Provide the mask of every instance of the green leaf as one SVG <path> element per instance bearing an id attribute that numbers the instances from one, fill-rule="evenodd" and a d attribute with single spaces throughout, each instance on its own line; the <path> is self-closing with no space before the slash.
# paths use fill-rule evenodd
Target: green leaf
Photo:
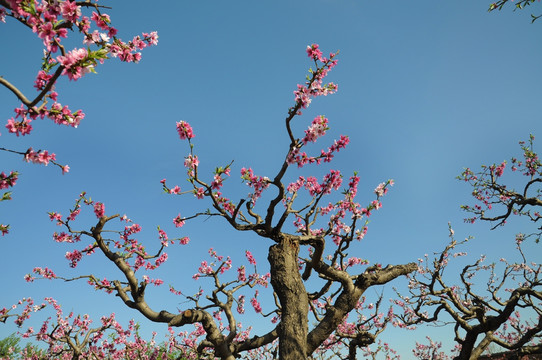
<path id="1" fill-rule="evenodd" d="M 11 200 L 12 200 L 11 196 L 12 192 L 6 192 L 2 195 L 2 199 L 1 197 L 0 201 Z"/>

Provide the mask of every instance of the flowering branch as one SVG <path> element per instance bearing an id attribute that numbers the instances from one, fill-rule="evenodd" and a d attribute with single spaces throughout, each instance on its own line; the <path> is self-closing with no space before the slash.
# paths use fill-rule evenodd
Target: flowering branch
<path id="1" fill-rule="evenodd" d="M 409 288 L 409 296 L 403 296 L 395 302 L 404 308 L 404 314 L 400 316 L 405 325 L 413 325 L 422 323 L 445 322 L 441 313 L 446 313 L 455 325 L 455 339 L 459 346 L 458 360 L 477 358 L 492 342 L 511 350 L 518 350 L 524 347 L 529 348 L 531 342 L 535 343 L 542 332 L 542 265 L 526 261 L 521 248 L 521 242 L 518 242 L 518 250 L 522 259 L 522 263 L 512 262 L 500 259 L 505 268 L 498 272 L 496 263 L 486 264 L 484 255 L 473 263 L 465 266 L 459 275 L 461 283 L 453 286 L 447 285 L 444 276 L 444 272 L 451 258 L 466 256 L 464 252 L 452 252 L 460 245 L 464 244 L 467 240 L 459 242 L 454 239 L 451 228 L 451 241 L 441 253 L 431 262 L 427 256 L 419 261 L 418 271 L 411 277 Z M 479 294 L 473 280 L 486 272 L 486 295 Z M 521 321 L 519 309 L 531 312 L 539 320 L 531 321 Z M 511 327 L 512 331 L 507 330 Z"/>
<path id="2" fill-rule="evenodd" d="M 33 128 L 32 121 L 47 117 L 57 124 L 77 127 L 85 115 L 81 110 L 73 111 L 67 106 L 57 102 L 58 94 L 55 90 L 55 84 L 62 75 L 74 81 L 89 73 L 94 72 L 97 65 L 112 57 L 116 57 L 125 62 L 138 62 L 141 57 L 140 50 L 157 43 L 158 39 L 156 32 L 144 33 L 128 42 L 124 42 L 116 36 L 118 30 L 112 26 L 109 16 L 100 10 L 108 7 L 98 5 L 96 1 L 90 0 L 76 2 L 69 0 L 58 1 L 16 0 L 1 0 L 0 5 L 0 22 L 6 22 L 6 18 L 11 18 L 29 28 L 42 40 L 44 47 L 44 56 L 34 84 L 38 94 L 34 97 L 26 96 L 19 88 L 2 76 L 0 76 L 0 85 L 15 95 L 21 103 L 20 107 L 15 108 L 15 117 L 9 118 L 5 127 L 9 132 L 18 136 L 29 135 Z M 25 161 L 47 165 L 50 162 L 62 168 L 64 174 L 70 167 L 60 165 L 55 162 L 55 154 L 45 150 L 36 152 L 29 148 L 25 153 L 0 147 L 2 151 L 23 155 Z M 82 42 L 87 46 L 67 51 L 61 40 L 68 37 L 68 31 L 82 35 Z M 94 10 L 91 16 L 84 16 L 81 8 L 90 8 Z M 0 225 L 0 230 L 4 236 L 8 231 L 10 225 Z M 97 28 L 91 31 L 93 25 Z"/>
<path id="3" fill-rule="evenodd" d="M 534 149 L 534 136 L 530 135 L 529 143 L 519 142 L 523 152 L 523 161 L 516 158 L 511 158 L 511 172 L 517 174 L 521 174 L 529 179 L 520 190 L 512 189 L 500 181 L 506 170 L 507 162 L 505 161 L 498 165 L 482 166 L 482 170 L 476 173 L 467 167 L 458 178 L 470 184 L 473 188 L 472 196 L 479 202 L 473 206 L 463 205 L 462 209 L 475 215 L 465 220 L 472 223 L 478 219 L 483 221 L 496 222 L 492 229 L 505 224 L 509 217 L 513 215 L 524 216 L 536 224 L 542 217 L 537 209 L 542 206 L 542 187 L 542 165 L 538 156 Z M 536 232 L 525 237 L 534 236 L 536 243 L 540 240 L 542 233 L 542 226 L 539 226 Z M 485 213 L 494 209 L 492 207 L 505 209 L 492 216 Z"/>
<path id="4" fill-rule="evenodd" d="M 16 304 L 15 304 L 9 308 L 4 308 L 0 309 L 0 322 L 5 323 L 8 318 L 12 317 L 16 318 L 14 322 L 20 327 L 30 316 L 31 312 L 36 312 L 42 309 L 46 306 L 45 304 L 35 305 L 33 298 L 23 298 Z M 11 311 L 16 309 L 19 306 L 25 304 L 25 305 L 22 311 L 18 314 L 10 313 Z"/>

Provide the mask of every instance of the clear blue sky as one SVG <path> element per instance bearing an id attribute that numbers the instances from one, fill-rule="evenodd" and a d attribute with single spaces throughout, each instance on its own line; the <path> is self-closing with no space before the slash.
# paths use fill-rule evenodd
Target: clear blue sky
<path id="1" fill-rule="evenodd" d="M 1 128 L 0 146 L 16 150 L 47 149 L 56 153 L 59 162 L 71 166 L 70 174 L 62 176 L 57 168 L 23 163 L 18 155 L 1 154 L 1 171 L 17 170 L 21 173 L 11 201 L 0 204 L 1 222 L 12 224 L 10 235 L 0 239 L 2 245 L 0 306 L 9 306 L 25 295 L 38 299 L 52 295 L 68 310 L 97 316 L 115 311 L 121 320 L 138 319 L 144 331 L 165 329 L 164 325 L 151 324 L 128 309 L 117 298 L 94 290 L 84 283 L 38 282 L 26 284 L 22 277 L 36 266 L 50 266 L 60 275 L 84 274 L 93 271 L 105 276 L 113 267 L 95 255 L 84 259 L 75 272 L 69 269 L 63 254 L 73 248 L 54 243 L 50 234 L 59 229 L 48 220 L 47 211 L 66 213 L 81 190 L 105 204 L 107 213 L 124 213 L 143 226 L 145 243 L 156 242 L 157 224 L 174 236 L 191 236 L 191 244 L 172 252 L 161 273 L 167 284 L 196 290 L 198 285 L 191 278 L 209 247 L 242 262 L 245 249 L 251 249 L 263 267 L 269 242 L 233 232 L 220 220 L 194 221 L 178 232 L 170 220 L 179 213 L 186 215 L 204 206 L 188 197 L 173 197 L 162 194 L 160 179 L 186 186 L 183 158 L 188 152 L 187 144 L 178 140 L 174 122 L 184 119 L 194 125 L 196 149 L 204 172 L 235 160 L 228 190 L 234 200 L 244 196 L 248 189 L 235 178 L 242 166 L 251 166 L 256 174 L 271 176 L 284 156 L 287 139 L 283 123 L 297 83 L 303 83 L 310 62 L 305 53 L 306 45 L 317 42 L 325 53 L 340 49 L 339 64 L 330 74 L 329 80 L 339 84 L 338 94 L 314 100 L 304 119 L 307 125 L 316 114 L 326 114 L 332 128 L 320 144 L 326 145 L 341 134 L 349 134 L 352 144 L 338 154 L 331 168 L 343 170 L 346 176 L 357 170 L 361 176 L 360 201 L 369 201 L 377 184 L 392 177 L 396 183 L 371 222 L 369 232 L 356 255 L 379 263 L 405 263 L 443 248 L 447 238 L 447 222 L 451 222 L 459 237 L 476 236 L 468 251 L 476 257 L 482 252 L 495 259 L 511 252 L 513 233 L 526 230 L 513 225 L 490 233 L 488 224 L 465 225 L 459 206 L 469 201 L 470 187 L 454 179 L 464 167 L 474 168 L 520 155 L 517 143 L 532 134 L 542 136 L 540 116 L 542 47 L 540 40 L 542 21 L 530 24 L 530 13 L 541 9 L 537 6 L 521 11 L 486 12 L 490 1 L 368 1 L 350 0 L 247 1 L 156 1 L 105 2 L 114 8 L 108 12 L 124 40 L 142 32 L 159 31 L 159 46 L 144 50 L 142 62 L 136 65 L 110 61 L 76 83 L 63 78 L 57 87 L 61 103 L 83 109 L 87 116 L 78 129 L 58 127 L 49 121 L 36 121 L 31 137 L 17 138 Z M 3 40 L 0 74 L 30 93 L 42 52 L 41 42 L 29 31 L 13 21 L 0 25 Z M 415 335 L 392 331 L 383 336 L 409 360 L 415 338 L 423 341 L 422 329 Z M 148 296 L 153 305 L 172 311 L 183 306 L 178 298 L 167 296 L 167 286 Z M 0 88 L 0 119 L 5 122 L 19 104 L 13 94 Z M 0 339 L 17 330 L 12 324 L 0 326 Z M 529 251 L 534 260 L 541 259 L 542 246 L 534 246 Z M 453 336 L 443 331 L 441 341 Z M 306 125 L 298 122 L 300 132 Z"/>

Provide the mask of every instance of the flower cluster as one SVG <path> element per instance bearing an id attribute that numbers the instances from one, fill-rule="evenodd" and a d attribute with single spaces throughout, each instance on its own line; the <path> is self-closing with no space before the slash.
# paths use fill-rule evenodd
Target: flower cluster
<path id="1" fill-rule="evenodd" d="M 22 135 L 26 135 L 30 134 L 32 128 L 31 121 L 33 120 L 25 117 L 20 121 L 15 121 L 15 119 L 14 118 L 10 118 L 7 123 L 5 127 L 7 128 L 9 133 L 13 133 L 17 136 Z"/>
<path id="2" fill-rule="evenodd" d="M 507 167 L 507 161 L 496 164 L 482 166 L 481 171 L 476 172 L 467 167 L 457 178 L 466 182 L 473 187 L 472 195 L 476 200 L 475 205 L 463 205 L 462 209 L 474 215 L 465 219 L 466 222 L 474 223 L 478 219 L 485 221 L 496 221 L 497 223 L 494 227 L 505 224 L 509 216 L 514 215 L 525 216 L 535 223 L 542 217 L 533 205 L 539 201 L 541 191 L 537 184 L 541 181 L 542 171 L 542 164 L 533 146 L 535 136 L 531 135 L 528 142 L 520 141 L 520 146 L 523 152 L 523 161 L 513 157 L 510 162 L 511 166 L 509 175 L 519 173 L 530 178 L 525 183 L 523 187 L 517 190 L 503 183 Z M 538 241 L 542 233 L 539 228 L 537 233 L 532 233 Z M 492 216 L 486 215 L 491 211 L 497 212 Z"/>
<path id="3" fill-rule="evenodd" d="M 9 132 L 18 135 L 28 135 L 32 129 L 30 122 L 38 117 L 47 117 L 59 124 L 66 124 L 76 127 L 84 116 L 81 110 L 72 112 L 66 106 L 62 107 L 56 100 L 58 95 L 55 90 L 55 83 L 60 75 L 65 75 L 71 80 L 76 80 L 88 73 L 94 72 L 98 63 L 102 63 L 109 57 L 119 57 L 122 61 L 131 62 L 137 62 L 141 57 L 139 51 L 149 46 L 157 44 L 158 37 L 156 32 L 147 33 L 134 37 L 130 42 L 124 42 L 116 36 L 117 30 L 110 25 L 111 21 L 108 15 L 100 13 L 96 5 L 91 17 L 83 16 L 81 6 L 76 1 L 64 0 L 51 2 L 47 1 L 29 0 L 22 1 L 14 0 L 7 2 L 9 6 L 0 8 L 0 21 L 4 20 L 6 15 L 11 16 L 30 27 L 43 42 L 45 48 L 42 66 L 35 80 L 34 86 L 39 93 L 34 101 L 25 100 L 21 108 L 15 110 L 17 116 L 8 120 L 6 127 Z M 68 37 L 68 29 L 81 33 L 83 37 L 83 43 L 88 47 L 65 50 L 61 40 Z M 46 105 L 47 99 L 55 101 L 49 109 Z M 90 30 L 93 22 L 100 30 Z M 95 45 L 96 49 L 91 49 L 89 45 Z M 56 68 L 55 74 L 50 73 Z M 59 51 L 60 55 L 53 57 Z M 35 106 L 41 102 L 40 107 Z"/>
<path id="4" fill-rule="evenodd" d="M 100 202 L 96 202 L 94 205 L 94 212 L 97 218 L 100 218 L 104 216 L 105 214 L 105 206 L 104 204 Z"/>
<path id="5" fill-rule="evenodd" d="M 93 65 L 87 65 L 88 59 L 88 52 L 86 48 L 82 48 L 78 49 L 74 49 L 70 51 L 65 55 L 58 56 L 56 59 L 59 64 L 64 68 L 62 74 L 63 75 L 67 75 L 70 80 L 76 80 L 80 78 L 87 73 L 92 72 L 93 68 Z"/>
<path id="6" fill-rule="evenodd" d="M 297 85 L 297 90 L 294 91 L 296 106 L 290 109 L 290 112 L 300 114 L 299 109 L 308 107 L 314 97 L 331 94 L 337 91 L 338 87 L 337 85 L 333 83 L 323 84 L 323 80 L 330 70 L 337 65 L 337 60 L 334 59 L 337 53 L 331 53 L 328 58 L 324 57 L 319 49 L 317 43 L 307 47 L 307 55 L 314 60 L 317 67 L 316 71 L 310 70 L 312 77 L 309 77 L 305 85 Z"/>
<path id="7" fill-rule="evenodd" d="M 11 317 L 15 317 L 15 323 L 19 327 L 23 325 L 24 321 L 27 320 L 32 312 L 36 312 L 42 309 L 47 305 L 43 304 L 37 306 L 32 298 L 22 298 L 18 303 L 11 306 L 11 308 L 5 308 L 0 309 L 0 322 L 5 322 L 7 318 Z M 25 304 L 22 310 L 19 314 L 10 314 L 10 311 L 15 310 L 19 306 Z"/>
<path id="8" fill-rule="evenodd" d="M 256 176 L 253 174 L 253 170 L 250 168 L 247 169 L 242 167 L 241 172 L 241 178 L 246 181 L 246 184 L 250 187 L 254 189 L 254 192 L 249 195 L 250 201 L 254 204 L 261 196 L 263 191 L 269 187 L 270 181 L 268 177 Z"/>
<path id="9" fill-rule="evenodd" d="M 195 172 L 197 167 L 199 163 L 198 157 L 191 154 L 190 154 L 185 158 L 184 165 L 187 169 L 188 173 L 188 175 L 192 177 L 195 176 Z"/>
<path id="10" fill-rule="evenodd" d="M 256 261 L 251 252 L 247 250 L 246 249 L 245 254 L 247 259 L 251 265 L 256 265 Z"/>
<path id="11" fill-rule="evenodd" d="M 316 142 L 318 138 L 323 136 L 329 128 L 328 127 L 328 119 L 322 115 L 315 117 L 311 125 L 305 132 L 305 136 L 302 140 L 303 145 L 309 142 Z"/>
<path id="12" fill-rule="evenodd" d="M 183 140 L 187 139 L 189 140 L 195 137 L 193 130 L 189 123 L 185 121 L 181 121 L 176 123 L 177 125 L 177 129 L 180 139 Z"/>
<path id="13" fill-rule="evenodd" d="M 307 178 L 300 176 L 297 181 L 289 184 L 287 188 L 288 192 L 293 194 L 303 187 L 307 190 L 312 197 L 322 194 L 330 194 L 333 189 L 338 190 L 342 183 L 342 176 L 340 172 L 336 170 L 332 170 L 324 176 L 322 183 L 319 183 L 315 177 L 311 176 Z"/>
<path id="14" fill-rule="evenodd" d="M 56 159 L 56 155 L 54 153 L 50 153 L 46 150 L 39 152 L 34 151 L 32 148 L 29 148 L 25 154 L 24 157 L 24 161 L 39 164 L 47 165 L 52 161 Z"/>
<path id="15" fill-rule="evenodd" d="M 46 267 L 44 268 L 38 267 L 34 267 L 33 272 L 34 274 L 42 277 L 42 278 L 51 280 L 57 278 L 56 274 L 50 269 Z M 26 274 L 24 278 L 26 282 L 32 282 L 36 279 L 35 278 L 34 276 L 30 274 Z"/>
<path id="16" fill-rule="evenodd" d="M 232 261 L 230 257 L 225 258 L 222 256 L 217 254 L 212 247 L 207 251 L 213 260 L 210 264 L 206 260 L 202 261 L 197 273 L 192 277 L 196 280 L 202 276 L 206 277 L 211 276 L 211 277 L 216 276 L 224 273 L 232 267 Z"/>
<path id="17" fill-rule="evenodd" d="M 329 147 L 327 151 L 321 150 L 321 154 L 318 156 L 308 156 L 305 151 L 300 153 L 301 145 L 293 146 L 290 150 L 287 157 L 287 164 L 296 164 L 300 168 L 308 164 L 321 164 L 321 162 L 331 162 L 334 156 L 334 153 L 339 151 L 344 148 L 349 144 L 349 140 L 348 136 L 341 135 L 340 139 L 334 141 L 334 143 Z"/>
<path id="18" fill-rule="evenodd" d="M 75 250 L 72 252 L 66 252 L 66 256 L 65 254 L 66 259 L 70 262 L 69 266 L 73 268 L 75 268 L 80 260 L 82 259 L 82 255 L 83 255 L 79 250 Z"/>
<path id="19" fill-rule="evenodd" d="M 262 308 L 261 305 L 257 299 L 259 292 L 258 290 L 255 290 L 254 298 L 253 296 L 250 301 L 256 313 L 260 313 L 262 312 Z"/>
<path id="20" fill-rule="evenodd" d="M 11 171 L 8 176 L 5 172 L 0 172 L 0 190 L 2 189 L 6 189 L 12 187 L 16 184 L 16 182 L 18 179 L 18 172 L 14 171 Z"/>
<path id="21" fill-rule="evenodd" d="M 184 226 L 185 222 L 183 218 L 182 218 L 180 214 L 178 214 L 173 220 L 174 225 L 179 228 L 183 226 Z"/>

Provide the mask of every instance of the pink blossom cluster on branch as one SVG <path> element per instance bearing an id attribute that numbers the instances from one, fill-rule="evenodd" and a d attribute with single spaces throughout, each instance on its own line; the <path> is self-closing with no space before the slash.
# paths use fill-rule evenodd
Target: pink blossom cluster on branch
<path id="1" fill-rule="evenodd" d="M 0 322 L 5 323 L 9 317 L 15 317 L 14 323 L 20 326 L 30 317 L 31 313 L 36 312 L 44 308 L 47 305 L 43 304 L 37 305 L 32 298 L 23 298 L 9 308 L 5 308 L 0 309 Z M 24 304 L 24 307 L 20 313 L 10 313 L 16 308 Z"/>
<path id="2" fill-rule="evenodd" d="M 35 88 L 39 93 L 34 100 L 29 100 L 13 85 L 3 78 L 1 83 L 15 94 L 22 102 L 22 107 L 15 109 L 16 117 L 8 120 L 7 129 L 18 136 L 30 134 L 32 127 L 31 122 L 36 119 L 48 117 L 56 123 L 76 127 L 85 116 L 80 109 L 74 112 L 57 102 L 58 95 L 54 90 L 56 82 L 60 75 L 65 75 L 71 80 L 76 80 L 88 73 L 94 72 L 97 65 L 112 57 L 116 57 L 125 62 L 138 62 L 142 56 L 139 51 L 158 42 L 157 33 L 143 33 L 127 43 L 116 37 L 117 29 L 113 27 L 109 16 L 101 11 L 97 2 L 90 1 L 81 3 L 68 0 L 55 2 L 31 0 L 6 0 L 6 5 L 2 6 L 4 17 L 12 17 L 30 28 L 42 40 L 45 47 L 45 54 L 41 68 L 35 81 Z M 77 48 L 67 51 L 62 44 L 62 39 L 68 38 L 68 29 L 81 34 L 86 48 Z M 82 7 L 91 7 L 95 9 L 90 18 L 83 15 Z M 48 98 L 54 101 L 50 108 L 46 105 Z M 93 23 L 100 30 L 92 30 Z M 91 50 L 90 46 L 95 46 L 96 50 Z"/>
<path id="3" fill-rule="evenodd" d="M 338 53 L 330 53 L 328 57 L 324 57 L 322 52 L 319 49 L 319 44 L 313 44 L 307 47 L 307 53 L 309 57 L 313 59 L 317 67 L 317 71 L 309 70 L 313 77 L 308 77 L 306 85 L 297 84 L 297 89 L 294 93 L 297 105 L 289 110 L 294 113 L 301 115 L 300 109 L 308 107 L 314 97 L 331 94 L 337 91 L 338 86 L 331 82 L 324 85 L 323 80 L 331 69 L 337 65 L 337 61 L 335 58 Z"/>
<path id="4" fill-rule="evenodd" d="M 160 241 L 160 246 L 156 254 L 149 254 L 144 247 L 134 236 L 141 231 L 141 226 L 131 221 L 125 216 L 114 215 L 110 217 L 105 216 L 105 205 L 86 197 L 86 193 L 82 193 L 76 201 L 74 208 L 69 211 L 69 215 L 63 218 L 62 214 L 58 212 L 49 212 L 50 221 L 55 221 L 57 225 L 65 227 L 68 232 L 54 232 L 53 239 L 59 243 L 79 243 L 83 236 L 92 236 L 90 232 L 72 230 L 71 224 L 80 213 L 82 205 L 90 207 L 100 222 L 105 223 L 118 217 L 121 222 L 129 223 L 122 230 L 117 232 L 119 238 L 117 240 L 100 238 L 97 243 L 91 243 L 83 248 L 67 251 L 65 257 L 69 262 L 70 267 L 75 268 L 82 259 L 84 254 L 88 256 L 94 254 L 97 249 L 103 249 L 109 251 L 114 251 L 118 249 L 122 251 L 123 264 L 133 270 L 134 274 L 138 269 L 154 270 L 167 261 L 168 256 L 164 249 L 177 241 L 183 245 L 188 243 L 188 238 L 184 237 L 180 239 L 169 239 L 165 231 L 158 227 L 158 237 Z M 82 277 L 87 279 L 88 283 L 95 288 L 111 293 L 115 288 L 115 284 L 105 278 L 100 279 L 92 275 Z M 36 275 L 45 279 L 66 279 L 56 275 L 50 268 L 35 267 L 32 274 L 25 275 L 26 281 L 30 282 L 36 280 Z M 144 275 L 143 282 L 147 284 L 162 285 L 164 280 L 154 279 Z"/>
<path id="5" fill-rule="evenodd" d="M 513 157 L 511 161 L 510 172 L 506 173 L 507 161 L 487 166 L 483 166 L 479 172 L 475 172 L 469 168 L 465 169 L 458 179 L 465 181 L 473 188 L 472 195 L 477 201 L 474 205 L 463 205 L 462 209 L 474 215 L 464 220 L 473 223 L 478 220 L 494 223 L 493 229 L 506 223 L 509 217 L 513 215 L 526 217 L 533 223 L 537 223 L 542 217 L 540 210 L 542 206 L 542 164 L 537 154 L 534 150 L 534 136 L 530 135 L 528 142 L 520 141 L 520 146 L 523 152 L 523 160 Z M 526 180 L 522 186 L 517 190 L 507 185 L 504 180 L 506 174 L 510 177 L 517 174 L 522 174 Z M 536 225 L 537 229 L 526 237 L 533 237 L 537 243 L 542 235 L 542 226 Z"/>
<path id="6" fill-rule="evenodd" d="M 95 68 L 106 60 L 117 57 L 124 62 L 138 62 L 141 58 L 140 50 L 158 43 L 157 32 L 143 33 L 126 42 L 117 37 L 117 29 L 111 25 L 110 16 L 101 12 L 105 7 L 92 0 L 79 2 L 68 0 L 51 1 L 39 0 L 2 0 L 0 4 L 0 23 L 12 19 L 27 27 L 41 39 L 44 47 L 44 58 L 33 85 L 38 94 L 29 98 L 15 85 L 0 75 L 0 84 L 12 93 L 21 101 L 21 105 L 14 109 L 15 116 L 7 120 L 6 129 L 17 136 L 29 135 L 33 129 L 32 121 L 48 118 L 57 124 L 77 127 L 86 115 L 80 110 L 72 111 L 69 107 L 58 102 L 58 94 L 55 90 L 55 84 L 61 76 L 66 76 L 71 80 L 77 80 L 86 74 L 96 72 Z M 69 172 L 69 166 L 54 162 L 56 155 L 46 150 L 35 152 L 31 147 L 26 151 L 17 151 L 0 147 L 0 150 L 22 155 L 25 161 L 45 165 L 52 163 L 61 168 L 63 173 Z M 72 33 L 81 35 L 81 42 L 84 47 L 69 50 L 64 47 L 63 42 Z M 9 225 L 0 225 L 2 235 L 8 234 Z M 91 16 L 84 15 L 84 9 L 93 9 Z"/>

